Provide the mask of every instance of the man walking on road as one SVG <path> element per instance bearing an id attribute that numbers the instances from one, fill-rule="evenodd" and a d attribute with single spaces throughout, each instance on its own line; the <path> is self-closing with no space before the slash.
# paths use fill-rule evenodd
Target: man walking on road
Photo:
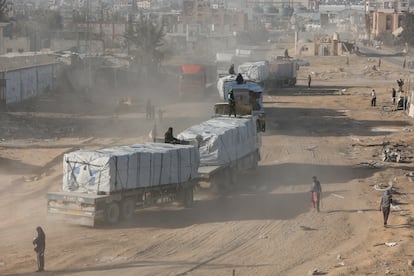
<path id="1" fill-rule="evenodd" d="M 310 89 L 311 85 L 312 77 L 311 79 L 311 74 L 309 74 L 308 77 L 308 89 Z"/>
<path id="2" fill-rule="evenodd" d="M 311 189 L 310 191 L 312 194 L 312 208 L 316 208 L 316 211 L 319 212 L 320 210 L 320 201 L 322 190 L 321 185 L 319 181 L 316 176 L 313 176 L 312 179 Z"/>
<path id="3" fill-rule="evenodd" d="M 375 107 L 376 105 L 376 93 L 374 89 L 372 89 L 371 96 L 371 106 Z"/>
<path id="4" fill-rule="evenodd" d="M 390 207 L 392 202 L 392 197 L 391 192 L 390 190 L 386 190 L 383 195 L 381 199 L 380 206 L 380 211 L 382 211 L 383 215 L 383 219 L 384 227 L 387 227 L 387 222 L 390 211 Z"/>
<path id="5" fill-rule="evenodd" d="M 44 271 L 44 262 L 45 242 L 45 234 L 43 230 L 39 225 L 36 229 L 38 234 L 36 238 L 34 238 L 33 243 L 33 245 L 35 245 L 34 251 L 36 252 L 37 256 L 37 260 L 38 270 L 35 272 L 39 272 Z"/>
<path id="6" fill-rule="evenodd" d="M 392 89 L 392 102 L 394 106 L 396 103 L 396 91 L 394 87 Z"/>

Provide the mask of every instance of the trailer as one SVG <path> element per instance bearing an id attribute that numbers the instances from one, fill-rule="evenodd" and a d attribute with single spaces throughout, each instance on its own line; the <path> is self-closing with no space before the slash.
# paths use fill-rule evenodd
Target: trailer
<path id="1" fill-rule="evenodd" d="M 197 125 L 192 126 L 177 135 L 179 139 L 184 140 L 196 145 L 199 150 L 200 160 L 200 164 L 198 170 L 198 186 L 203 187 L 210 188 L 219 193 L 228 191 L 232 189 L 237 185 L 239 176 L 257 168 L 260 157 L 261 138 L 260 129 L 256 124 L 260 121 L 256 115 L 237 115 L 237 117 L 231 117 L 219 113 L 221 109 L 216 106 L 223 107 L 221 103 L 215 105 L 216 114 L 213 118 Z"/>
<path id="2" fill-rule="evenodd" d="M 219 165 L 214 165 L 202 164 L 199 168 L 198 173 L 199 171 L 198 185 L 196 186 L 210 189 L 217 193 L 221 193 L 229 191 L 236 187 L 241 175 L 248 173 L 255 170 L 258 166 L 258 162 L 260 161 L 260 153 L 259 149 L 258 149 L 241 158 L 225 164 Z"/>
<path id="3" fill-rule="evenodd" d="M 269 62 L 269 76 L 264 83 L 264 86 L 266 90 L 277 88 L 290 87 L 295 87 L 297 80 L 297 71 L 299 67 L 295 61 L 290 59 L 280 58 L 273 61 Z"/>
<path id="4" fill-rule="evenodd" d="M 64 166 L 62 192 L 48 192 L 47 197 L 47 210 L 50 218 L 70 223 L 89 226 L 95 226 L 102 223 L 115 224 L 122 220 L 128 220 L 132 218 L 136 209 L 168 203 L 175 201 L 182 203 L 186 207 L 190 207 L 193 203 L 193 191 L 197 183 L 197 174 L 199 163 L 198 150 L 192 145 L 175 145 L 152 143 L 120 147 L 93 151 L 77 151 L 64 155 L 63 165 Z"/>

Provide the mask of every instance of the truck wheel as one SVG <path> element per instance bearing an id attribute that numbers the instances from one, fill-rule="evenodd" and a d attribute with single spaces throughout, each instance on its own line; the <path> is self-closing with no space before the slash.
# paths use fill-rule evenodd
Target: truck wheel
<path id="1" fill-rule="evenodd" d="M 112 225 L 117 223 L 119 219 L 120 211 L 119 205 L 115 202 L 113 202 L 109 204 L 106 209 L 106 219 L 107 223 L 112 224 Z"/>
<path id="2" fill-rule="evenodd" d="M 194 198 L 193 187 L 189 187 L 184 190 L 184 206 L 187 208 L 192 207 L 192 206 L 194 202 Z"/>
<path id="3" fill-rule="evenodd" d="M 129 220 L 133 217 L 135 210 L 135 201 L 132 199 L 127 199 L 122 203 L 121 207 L 121 211 L 122 219 L 125 220 Z"/>

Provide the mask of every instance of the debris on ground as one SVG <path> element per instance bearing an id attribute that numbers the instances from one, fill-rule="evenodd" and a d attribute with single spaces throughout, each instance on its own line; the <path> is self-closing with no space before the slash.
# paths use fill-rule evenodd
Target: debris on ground
<path id="1" fill-rule="evenodd" d="M 395 241 L 397 242 L 385 242 L 374 244 L 374 247 L 382 245 L 385 245 L 389 247 L 393 247 L 397 245 L 399 241 Z"/>
<path id="2" fill-rule="evenodd" d="M 376 184 L 374 185 L 374 189 L 378 191 L 382 191 L 391 190 L 393 186 L 393 182 L 391 181 L 386 184 Z"/>
<path id="3" fill-rule="evenodd" d="M 409 181 L 410 182 L 414 182 L 414 172 L 410 172 L 404 175 L 407 176 Z"/>
<path id="4" fill-rule="evenodd" d="M 380 143 L 365 144 L 359 143 L 352 144 L 353 148 L 355 146 L 370 147 L 381 146 L 386 146 L 390 144 L 390 142 L 388 141 L 384 141 Z"/>
<path id="5" fill-rule="evenodd" d="M 397 205 L 395 205 L 391 204 L 390 207 L 391 211 L 401 211 L 401 208 Z"/>
<path id="6" fill-rule="evenodd" d="M 345 266 L 345 262 L 340 262 L 336 264 L 335 267 L 338 267 Z"/>
<path id="7" fill-rule="evenodd" d="M 397 245 L 399 243 L 395 242 L 386 242 L 385 245 L 389 247 L 393 247 Z"/>
<path id="8" fill-rule="evenodd" d="M 314 270 L 310 270 L 308 273 L 308 275 L 322 275 L 326 274 L 322 272 L 317 269 L 312 269 Z"/>
<path id="9" fill-rule="evenodd" d="M 385 145 L 382 150 L 382 161 L 389 162 L 394 162 L 399 163 L 401 162 L 410 163 L 412 158 L 412 154 L 411 150 L 409 146 L 405 144 L 392 144 L 394 145 L 388 144 L 390 145 Z"/>
<path id="10" fill-rule="evenodd" d="M 332 193 L 331 195 L 338 198 L 343 199 L 344 199 L 344 196 L 343 196 L 336 194 Z"/>
<path id="11" fill-rule="evenodd" d="M 365 162 L 361 162 L 355 165 L 361 167 L 366 167 L 372 169 L 377 169 L 381 167 L 381 165 L 378 165 L 376 161 L 369 161 Z"/>

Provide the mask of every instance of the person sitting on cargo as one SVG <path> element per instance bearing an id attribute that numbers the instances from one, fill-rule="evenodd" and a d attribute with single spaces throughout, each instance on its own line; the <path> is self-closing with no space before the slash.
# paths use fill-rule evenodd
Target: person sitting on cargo
<path id="1" fill-rule="evenodd" d="M 173 134 L 173 128 L 171 127 L 170 126 L 164 136 L 165 140 L 164 141 L 165 143 L 176 144 L 180 144 L 180 140 L 174 137 Z"/>
<path id="2" fill-rule="evenodd" d="M 235 64 L 231 64 L 230 68 L 229 69 L 229 73 L 230 75 L 234 75 L 235 74 L 234 65 Z"/>
<path id="3" fill-rule="evenodd" d="M 236 116 L 236 111 L 235 102 L 234 93 L 232 89 L 228 94 L 227 96 L 228 100 L 229 108 L 229 118 L 233 113 L 235 118 Z"/>
<path id="4" fill-rule="evenodd" d="M 236 78 L 236 79 L 237 84 L 241 85 L 239 84 L 244 84 L 244 80 L 243 76 L 239 73 Z"/>

